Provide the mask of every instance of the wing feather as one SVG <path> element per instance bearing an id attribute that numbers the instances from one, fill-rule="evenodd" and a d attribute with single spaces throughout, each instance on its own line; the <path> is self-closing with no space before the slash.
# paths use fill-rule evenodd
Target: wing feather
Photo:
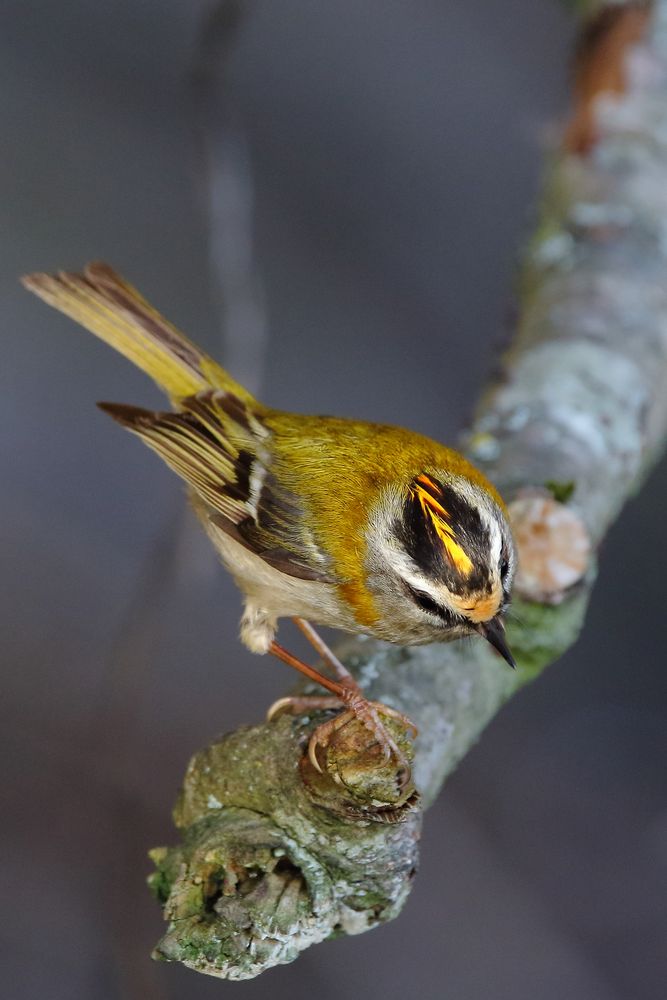
<path id="1" fill-rule="evenodd" d="M 180 400 L 178 412 L 155 412 L 123 404 L 101 403 L 100 407 L 118 422 L 137 435 L 164 460 L 167 465 L 187 482 L 206 505 L 206 515 L 219 527 L 269 564 L 290 576 L 330 583 L 337 582 L 329 573 L 329 560 L 315 542 L 308 527 L 303 506 L 294 494 L 280 485 L 271 471 L 269 431 L 245 401 L 219 390 L 208 390 Z"/>

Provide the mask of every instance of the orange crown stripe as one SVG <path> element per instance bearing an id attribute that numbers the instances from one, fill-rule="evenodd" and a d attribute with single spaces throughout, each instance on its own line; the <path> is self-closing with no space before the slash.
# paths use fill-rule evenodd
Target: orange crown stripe
<path id="1" fill-rule="evenodd" d="M 454 566 L 465 576 L 469 576 L 473 569 L 473 564 L 466 552 L 456 540 L 456 535 L 449 521 L 449 514 L 443 506 L 422 486 L 415 486 L 414 491 L 419 500 L 424 516 L 428 515 L 447 554 Z M 417 482 L 427 483 L 431 486 L 435 485 L 425 476 L 419 476 Z"/>

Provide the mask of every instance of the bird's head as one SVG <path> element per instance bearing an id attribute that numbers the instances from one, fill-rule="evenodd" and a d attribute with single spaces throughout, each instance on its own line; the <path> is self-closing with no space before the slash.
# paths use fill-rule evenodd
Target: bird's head
<path id="1" fill-rule="evenodd" d="M 386 491 L 374 511 L 368 536 L 368 583 L 381 610 L 386 639 L 405 644 L 446 640 L 457 636 L 478 634 L 486 638 L 513 667 L 514 662 L 504 636 L 503 617 L 509 603 L 515 564 L 515 550 L 507 520 L 492 488 L 465 476 L 430 469 L 416 475 L 404 488 Z"/>

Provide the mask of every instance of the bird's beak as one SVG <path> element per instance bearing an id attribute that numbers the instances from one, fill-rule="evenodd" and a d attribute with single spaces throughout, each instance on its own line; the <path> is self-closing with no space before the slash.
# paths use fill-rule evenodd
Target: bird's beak
<path id="1" fill-rule="evenodd" d="M 500 654 L 513 669 L 516 669 L 516 664 L 508 646 L 505 636 L 505 629 L 502 621 L 498 616 L 488 621 L 479 623 L 476 627 L 477 632 L 486 639 Z"/>

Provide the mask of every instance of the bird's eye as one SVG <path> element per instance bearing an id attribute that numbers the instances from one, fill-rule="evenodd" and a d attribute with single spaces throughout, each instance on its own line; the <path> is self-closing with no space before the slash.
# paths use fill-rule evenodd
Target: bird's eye
<path id="1" fill-rule="evenodd" d="M 507 557 L 502 557 L 500 565 L 500 573 L 501 579 L 503 582 L 506 578 L 509 570 L 509 562 Z"/>
<path id="2" fill-rule="evenodd" d="M 443 617 L 444 609 L 424 591 L 409 587 L 410 594 L 415 602 L 423 610 L 439 617 Z"/>

